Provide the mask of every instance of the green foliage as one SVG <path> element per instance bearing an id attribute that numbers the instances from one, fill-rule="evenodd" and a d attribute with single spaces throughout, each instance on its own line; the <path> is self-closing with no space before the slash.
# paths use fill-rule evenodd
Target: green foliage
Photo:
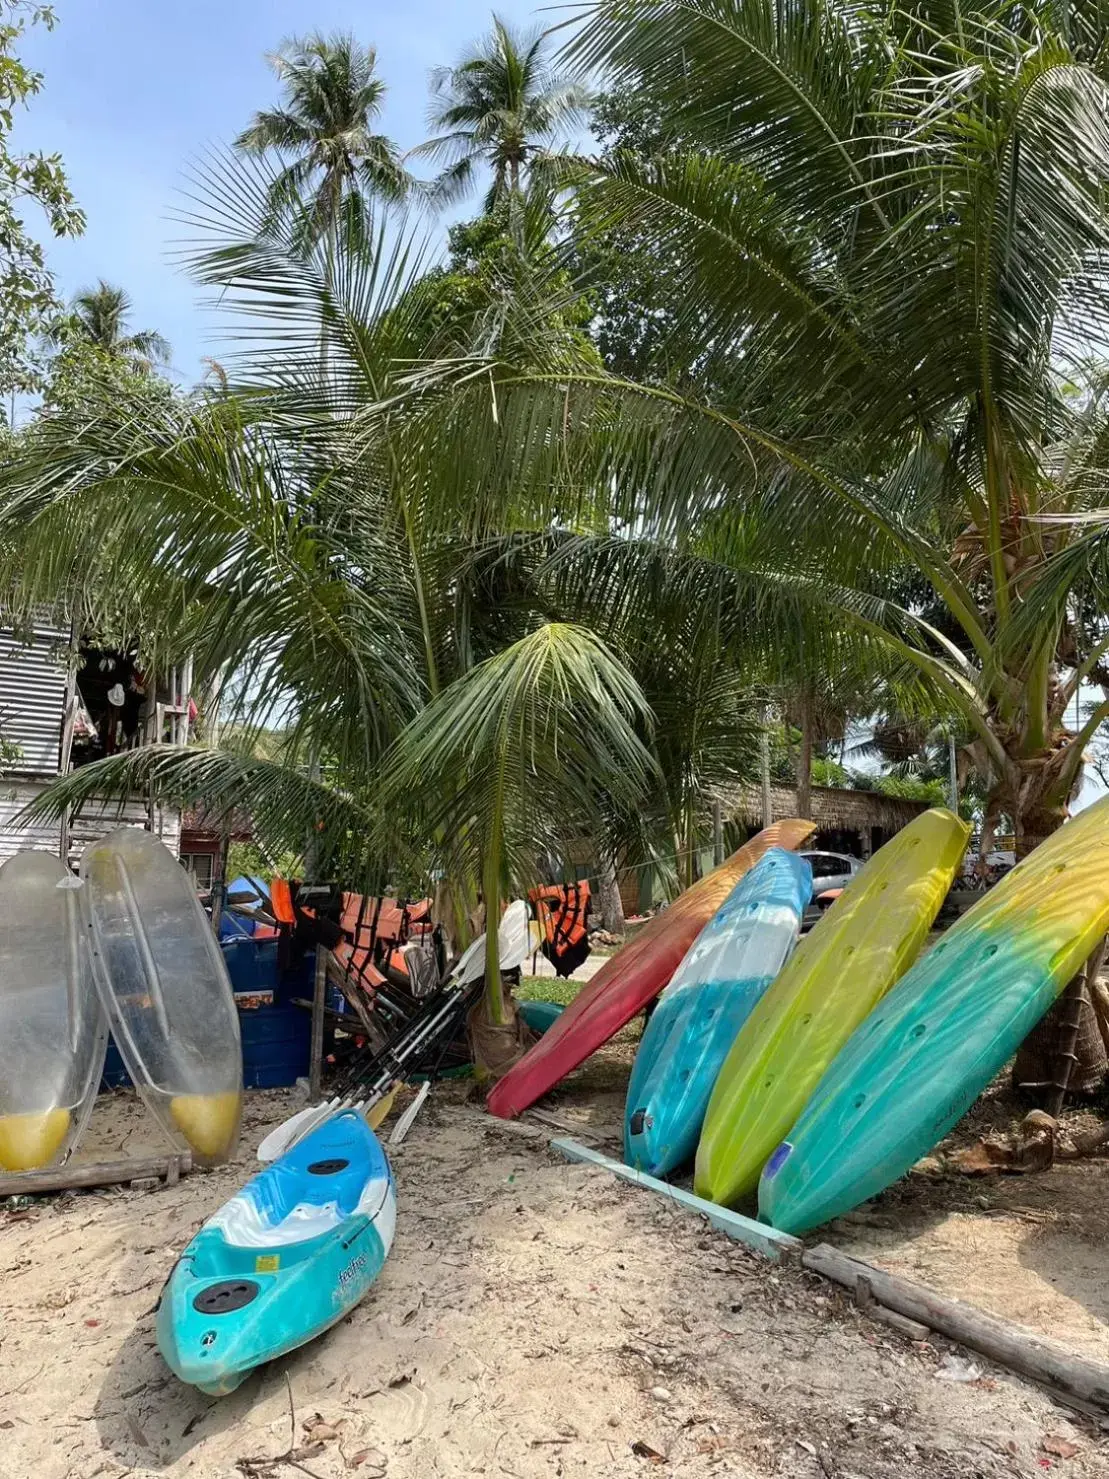
<path id="1" fill-rule="evenodd" d="M 524 195 L 505 195 L 483 216 L 448 228 L 449 259 L 446 266 L 429 271 L 413 290 L 428 306 L 430 335 L 429 352 L 440 355 L 478 354 L 546 368 L 566 364 L 599 364 L 591 335 L 593 304 L 575 283 L 566 249 L 556 238 L 557 221 L 549 190 L 537 184 Z"/>
<path id="2" fill-rule="evenodd" d="M 812 781 L 814 785 L 835 788 L 854 788 L 857 784 L 857 777 L 839 762 L 825 757 L 815 756 L 812 763 Z"/>
<path id="3" fill-rule="evenodd" d="M 546 623 L 464 674 L 432 700 L 401 734 L 385 766 L 380 801 L 391 828 L 405 814 L 415 818 L 414 835 L 436 838 L 449 877 L 479 879 L 488 918 L 499 918 L 501 902 L 534 882 L 546 857 L 566 856 L 567 843 L 590 826 L 599 809 L 610 804 L 629 809 L 646 789 L 655 765 L 637 730 L 649 725 L 649 714 L 639 686 L 611 651 L 590 631 L 564 623 Z M 495 945 L 487 948 L 487 979 L 492 1020 L 504 1021 Z"/>
<path id="4" fill-rule="evenodd" d="M 53 237 L 80 236 L 85 222 L 69 188 L 59 155 L 17 154 L 11 150 L 10 137 L 16 115 L 40 90 L 44 79 L 20 61 L 17 49 L 29 26 L 40 24 L 52 29 L 56 19 L 53 7 L 26 0 L 0 0 L 0 395 L 33 389 L 37 382 L 32 343 L 58 309 L 52 276 L 47 268 L 43 249 L 24 223 L 23 208 L 28 201 L 41 208 Z"/>
<path id="5" fill-rule="evenodd" d="M 60 347 L 46 364 L 42 384 L 42 405 L 46 412 L 94 413 L 124 400 L 164 404 L 174 397 L 174 388 L 164 377 L 152 373 L 146 362 L 93 343 L 76 334 L 63 340 Z"/>
<path id="6" fill-rule="evenodd" d="M 267 882 L 275 876 L 289 879 L 303 877 L 303 859 L 299 853 L 289 850 L 273 855 L 265 853 L 256 843 L 232 842 L 228 849 L 226 884 L 240 877 L 260 878 Z"/>
<path id="7" fill-rule="evenodd" d="M 130 298 L 124 290 L 101 279 L 96 287 L 82 290 L 75 295 L 66 312 L 49 328 L 47 339 L 59 350 L 76 347 L 96 349 L 123 362 L 135 373 L 150 373 L 155 366 L 169 364 L 170 346 L 161 334 L 153 330 L 131 331 L 128 322 L 132 307 Z"/>
<path id="8" fill-rule="evenodd" d="M 269 181 L 269 207 L 277 216 L 291 212 L 300 222 L 308 242 L 334 233 L 342 216 L 353 217 L 369 211 L 374 201 L 396 204 L 404 200 L 414 185 L 392 140 L 372 131 L 387 89 L 376 73 L 376 51 L 360 45 L 350 33 L 325 36 L 318 32 L 304 38 L 291 38 L 267 59 L 283 90 L 282 106 L 258 112 L 236 141 L 236 148 L 248 155 L 279 157 L 283 166 Z"/>
<path id="9" fill-rule="evenodd" d="M 944 781 L 938 778 L 928 779 L 908 776 L 886 775 L 875 778 L 872 788 L 876 793 L 901 799 L 923 801 L 933 806 L 948 806 L 950 801 L 949 791 Z"/>
<path id="10" fill-rule="evenodd" d="M 425 157 L 446 166 L 433 187 L 439 201 L 461 198 L 471 189 L 478 164 L 486 164 L 494 179 L 483 206 L 488 214 L 510 193 L 519 194 L 532 183 L 531 176 L 563 131 L 582 123 L 590 97 L 576 81 L 553 72 L 546 59 L 546 40 L 541 32 L 520 35 L 494 14 L 492 32 L 453 68 L 439 68 L 432 77 L 433 101 L 428 122 L 439 134 L 412 151 L 413 157 Z"/>

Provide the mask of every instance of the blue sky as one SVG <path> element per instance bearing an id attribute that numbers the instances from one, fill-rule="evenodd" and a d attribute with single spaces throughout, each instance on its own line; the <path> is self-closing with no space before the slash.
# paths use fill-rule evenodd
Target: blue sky
<path id="1" fill-rule="evenodd" d="M 170 245 L 178 231 L 171 219 L 188 162 L 214 144 L 231 141 L 257 108 L 273 103 L 279 94 L 264 57 L 286 36 L 313 30 L 350 30 L 377 49 L 379 72 L 390 87 L 380 128 L 407 149 L 427 136 L 428 73 L 433 66 L 454 62 L 465 47 L 488 29 L 492 7 L 477 0 L 418 0 L 373 4 L 349 0 L 55 0 L 61 24 L 50 34 L 36 28 L 23 47 L 24 59 L 45 77 L 44 87 L 17 128 L 18 147 L 62 154 L 72 186 L 89 219 L 85 236 L 73 242 L 50 242 L 47 253 L 63 295 L 104 277 L 125 287 L 135 301 L 134 327 L 159 329 L 172 344 L 174 369 L 188 383 L 202 375 L 201 357 L 216 349 L 218 324 L 201 306 L 198 291 L 170 262 Z M 499 0 L 496 11 L 512 24 L 551 23 L 560 17 L 523 0 Z M 40 222 L 29 215 L 29 223 L 40 236 Z"/>

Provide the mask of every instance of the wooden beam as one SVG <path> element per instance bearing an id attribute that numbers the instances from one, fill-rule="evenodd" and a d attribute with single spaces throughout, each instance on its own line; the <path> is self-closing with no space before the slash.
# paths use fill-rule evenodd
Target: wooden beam
<path id="1" fill-rule="evenodd" d="M 0 1197 L 27 1195 L 36 1196 L 67 1190 L 124 1184 L 153 1177 L 164 1179 L 167 1185 L 175 1184 L 181 1176 L 192 1170 L 191 1154 L 185 1153 L 142 1159 L 138 1158 L 86 1165 L 53 1167 L 42 1170 L 0 1176 Z"/>
<path id="2" fill-rule="evenodd" d="M 705 1200 L 690 1192 L 650 1176 L 570 1139 L 557 1139 L 550 1142 L 550 1147 L 570 1160 L 595 1166 L 633 1184 L 657 1193 L 684 1210 L 704 1216 L 714 1228 L 744 1243 L 772 1260 L 786 1262 L 797 1262 L 804 1247 L 800 1240 L 731 1210 Z"/>
<path id="3" fill-rule="evenodd" d="M 1109 1411 L 1109 1366 L 1077 1356 L 1057 1345 L 962 1302 L 945 1297 L 928 1288 L 845 1255 L 829 1245 L 823 1244 L 804 1252 L 801 1265 L 845 1286 L 858 1297 L 862 1281 L 864 1303 L 868 1298 L 906 1318 L 926 1326 L 1051 1390 L 1054 1394 L 1087 1410 Z"/>

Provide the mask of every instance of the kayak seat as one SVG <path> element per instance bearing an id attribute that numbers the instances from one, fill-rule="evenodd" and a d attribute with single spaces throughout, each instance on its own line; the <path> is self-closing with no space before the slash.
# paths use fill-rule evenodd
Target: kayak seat
<path id="1" fill-rule="evenodd" d="M 390 1178 L 389 1166 L 377 1141 L 359 1114 L 350 1110 L 324 1123 L 284 1156 L 249 1181 L 212 1221 L 232 1245 L 250 1247 L 288 1245 L 322 1235 L 357 1213 L 373 1214 L 388 1189 Z M 376 1186 L 381 1195 L 371 1195 Z"/>

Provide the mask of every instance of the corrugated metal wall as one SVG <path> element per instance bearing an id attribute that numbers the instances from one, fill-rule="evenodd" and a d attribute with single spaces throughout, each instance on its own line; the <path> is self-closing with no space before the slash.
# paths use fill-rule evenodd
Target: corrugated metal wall
<path id="1" fill-rule="evenodd" d="M 9 774 L 52 776 L 57 775 L 65 704 L 67 634 L 48 627 L 36 627 L 33 636 L 25 640 L 9 631 L 0 630 L 0 732 L 7 741 L 19 746 L 22 755 L 6 767 Z"/>
<path id="2" fill-rule="evenodd" d="M 13 825 L 13 818 L 44 789 L 45 782 L 12 780 L 0 783 L 0 862 L 21 850 L 35 848 L 57 852 L 61 842 L 58 823 L 37 823 L 30 827 Z M 145 803 L 138 799 L 128 799 L 120 816 L 118 802 L 86 803 L 71 825 L 70 857 L 75 864 L 84 846 L 122 825 L 147 825 L 147 809 Z M 180 812 L 158 806 L 155 810 L 155 832 L 176 857 L 180 854 Z"/>
<path id="3" fill-rule="evenodd" d="M 21 748 L 21 756 L 7 766 L 0 780 L 0 862 L 22 849 L 39 848 L 57 853 L 60 843 L 59 823 L 14 826 L 14 819 L 58 772 L 64 715 L 68 634 L 45 623 L 35 626 L 32 636 L 22 638 L 0 628 L 0 734 Z M 148 825 L 148 808 L 143 798 L 129 798 L 120 812 L 118 801 L 86 802 L 70 829 L 70 856 L 75 862 L 85 845 L 121 825 Z M 172 808 L 155 808 L 154 830 L 177 857 L 180 850 L 181 814 Z"/>

